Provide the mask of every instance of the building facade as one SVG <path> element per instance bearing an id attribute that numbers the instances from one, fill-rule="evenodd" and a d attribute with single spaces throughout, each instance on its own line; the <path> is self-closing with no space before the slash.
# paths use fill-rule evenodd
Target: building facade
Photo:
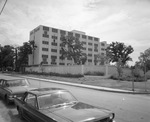
<path id="1" fill-rule="evenodd" d="M 73 36 L 79 38 L 79 40 L 83 42 L 84 46 L 83 44 L 84 49 L 83 50 L 82 49 L 83 53 L 87 54 L 87 58 L 86 65 L 97 65 L 96 60 L 95 61 L 97 53 L 98 54 L 102 54 L 102 55 L 106 53 L 105 49 L 107 48 L 107 44 L 106 41 L 102 42 L 100 42 L 100 39 L 96 37 L 86 35 L 85 32 L 77 31 L 78 30 L 68 31 L 59 29 L 45 26 L 39 25 L 41 26 L 39 26 L 30 32 L 30 41 L 34 41 L 36 46 L 37 46 L 33 52 L 33 54 L 30 54 L 29 57 L 29 65 L 37 65 L 41 64 L 42 61 L 44 63 L 42 64 L 51 65 L 71 65 L 74 63 L 73 60 L 65 58 L 63 61 L 60 57 L 61 55 L 60 49 L 61 41 L 61 36 L 68 36 L 66 35 Z"/>

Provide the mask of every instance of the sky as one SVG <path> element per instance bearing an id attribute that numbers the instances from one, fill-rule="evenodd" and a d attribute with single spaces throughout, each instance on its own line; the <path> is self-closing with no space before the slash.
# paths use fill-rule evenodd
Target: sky
<path id="1" fill-rule="evenodd" d="M 76 30 L 82 31 L 91 36 L 99 37 L 101 41 L 105 41 L 109 44 L 113 42 L 119 42 L 123 43 L 127 46 L 131 45 L 135 51 L 130 55 L 133 61 L 128 63 L 133 66 L 138 59 L 140 52 L 144 52 L 146 49 L 150 48 L 150 0 L 8 0 L 6 5 L 0 17 L 0 43 L 2 46 L 7 45 L 23 45 L 23 42 L 29 42 L 29 32 L 39 25 L 43 25 L 56 28 L 67 30 L 67 31 Z M 6 0 L 0 0 L 0 10 L 1 10 Z"/>

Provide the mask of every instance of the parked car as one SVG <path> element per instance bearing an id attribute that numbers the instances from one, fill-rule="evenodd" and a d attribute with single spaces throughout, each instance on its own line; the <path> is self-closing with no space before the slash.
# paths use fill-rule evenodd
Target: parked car
<path id="1" fill-rule="evenodd" d="M 36 89 L 31 87 L 30 87 L 29 83 L 27 79 L 19 78 L 17 79 L 6 79 L 8 80 L 4 79 L 0 79 L 0 95 L 6 102 L 8 104 L 11 102 L 13 102 L 15 97 L 20 97 L 27 91 L 32 89 Z"/>
<path id="2" fill-rule="evenodd" d="M 29 121 L 36 122 L 114 122 L 114 120 L 115 114 L 109 110 L 102 108 L 96 107 L 92 105 L 87 104 L 82 102 L 80 102 L 68 91 L 64 89 L 58 88 L 40 88 L 29 91 L 27 91 L 21 99 L 15 98 L 15 102 L 18 112 L 19 115 L 21 119 L 25 119 Z"/>

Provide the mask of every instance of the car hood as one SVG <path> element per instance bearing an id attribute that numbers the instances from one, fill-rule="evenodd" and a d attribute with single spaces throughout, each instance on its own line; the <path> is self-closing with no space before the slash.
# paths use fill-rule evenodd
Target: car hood
<path id="1" fill-rule="evenodd" d="M 17 86 L 15 87 L 8 87 L 7 90 L 14 94 L 19 93 L 23 93 L 30 90 L 34 89 L 36 89 L 28 86 Z"/>
<path id="2" fill-rule="evenodd" d="M 53 114 L 56 115 L 56 116 L 69 121 L 77 122 L 81 122 L 89 120 L 93 120 L 103 118 L 108 117 L 111 112 L 107 110 L 102 108 L 98 108 L 91 105 L 90 105 L 80 102 L 77 103 L 71 106 L 64 106 L 60 108 L 44 110 L 44 114 L 50 117 L 52 113 Z"/>

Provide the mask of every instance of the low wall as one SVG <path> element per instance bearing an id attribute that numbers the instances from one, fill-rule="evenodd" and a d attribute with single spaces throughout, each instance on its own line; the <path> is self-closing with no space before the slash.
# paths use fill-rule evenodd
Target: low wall
<path id="1" fill-rule="evenodd" d="M 86 74 L 88 72 L 103 72 L 105 74 L 111 75 L 118 74 L 117 72 L 117 68 L 114 66 L 103 66 L 99 65 L 97 66 L 93 65 L 95 66 L 91 65 L 77 65 L 61 66 L 45 66 L 47 65 L 43 66 L 45 65 L 41 66 L 27 67 L 26 66 L 25 71 L 32 72 L 44 72 L 48 73 L 53 72 L 51 73 L 67 74 Z M 128 75 L 128 74 L 132 74 L 131 73 L 130 69 L 123 69 L 123 72 Z"/>
<path id="2" fill-rule="evenodd" d="M 68 66 L 46 66 L 42 65 L 44 66 L 30 67 L 26 67 L 25 71 L 32 72 L 44 72 L 48 73 L 52 72 L 52 73 L 67 74 L 82 74 L 82 66 L 78 65 Z"/>

